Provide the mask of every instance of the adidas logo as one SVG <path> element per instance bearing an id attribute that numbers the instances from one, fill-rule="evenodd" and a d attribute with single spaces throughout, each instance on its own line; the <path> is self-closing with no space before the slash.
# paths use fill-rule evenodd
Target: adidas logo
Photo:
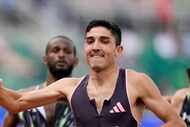
<path id="1" fill-rule="evenodd" d="M 115 106 L 113 106 L 113 108 L 108 112 L 113 113 L 125 112 L 126 111 L 120 102 L 117 102 Z"/>

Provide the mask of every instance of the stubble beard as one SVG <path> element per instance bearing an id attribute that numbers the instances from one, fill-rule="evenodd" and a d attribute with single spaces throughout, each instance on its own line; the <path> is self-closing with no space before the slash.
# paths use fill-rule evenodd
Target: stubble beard
<path id="1" fill-rule="evenodd" d="M 72 73 L 74 66 L 70 66 L 67 68 L 57 68 L 53 66 L 49 65 L 48 66 L 49 71 L 53 76 L 54 77 L 58 80 L 66 77 L 70 77 Z"/>

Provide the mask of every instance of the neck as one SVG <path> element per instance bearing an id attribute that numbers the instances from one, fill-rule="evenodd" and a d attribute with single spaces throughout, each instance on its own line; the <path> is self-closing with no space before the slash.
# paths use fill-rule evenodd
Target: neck
<path id="1" fill-rule="evenodd" d="M 90 75 L 90 79 L 98 83 L 99 84 L 104 84 L 104 82 L 113 80 L 113 79 L 117 78 L 118 73 L 118 69 L 119 70 L 117 66 L 113 66 L 111 67 L 98 72 L 91 70 Z"/>

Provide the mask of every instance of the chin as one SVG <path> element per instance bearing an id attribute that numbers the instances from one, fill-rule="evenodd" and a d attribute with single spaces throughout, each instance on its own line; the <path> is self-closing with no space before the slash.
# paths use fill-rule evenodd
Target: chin
<path id="1" fill-rule="evenodd" d="M 96 72 L 100 72 L 105 69 L 104 68 L 104 67 L 100 65 L 91 65 L 91 69 L 95 71 Z"/>

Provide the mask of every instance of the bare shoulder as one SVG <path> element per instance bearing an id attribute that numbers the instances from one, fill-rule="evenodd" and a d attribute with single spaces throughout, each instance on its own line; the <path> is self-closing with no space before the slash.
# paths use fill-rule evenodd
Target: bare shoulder
<path id="1" fill-rule="evenodd" d="M 138 92 L 142 94 L 148 94 L 150 91 L 150 93 L 155 92 L 159 92 L 159 91 L 157 87 L 153 81 L 147 74 L 140 72 L 139 72 L 132 70 L 128 70 L 128 79 L 129 81 L 132 85 L 132 87 L 135 87 Z"/>
<path id="2" fill-rule="evenodd" d="M 190 89 L 188 88 L 182 88 L 184 89 L 177 90 L 172 99 L 174 101 L 178 100 L 179 101 L 183 101 L 187 93 L 190 92 Z"/>
<path id="3" fill-rule="evenodd" d="M 151 81 L 152 84 L 152 79 L 147 75 L 145 73 L 139 72 L 132 70 L 128 70 L 128 79 L 129 81 L 134 83 L 134 85 L 139 85 L 137 86 L 142 85 L 140 86 L 149 85 Z"/>
<path id="4" fill-rule="evenodd" d="M 128 74 L 128 75 L 132 76 L 134 78 L 139 77 L 137 78 L 141 77 L 146 76 L 146 74 L 141 72 L 138 72 L 134 70 L 130 69 L 127 70 Z"/>

